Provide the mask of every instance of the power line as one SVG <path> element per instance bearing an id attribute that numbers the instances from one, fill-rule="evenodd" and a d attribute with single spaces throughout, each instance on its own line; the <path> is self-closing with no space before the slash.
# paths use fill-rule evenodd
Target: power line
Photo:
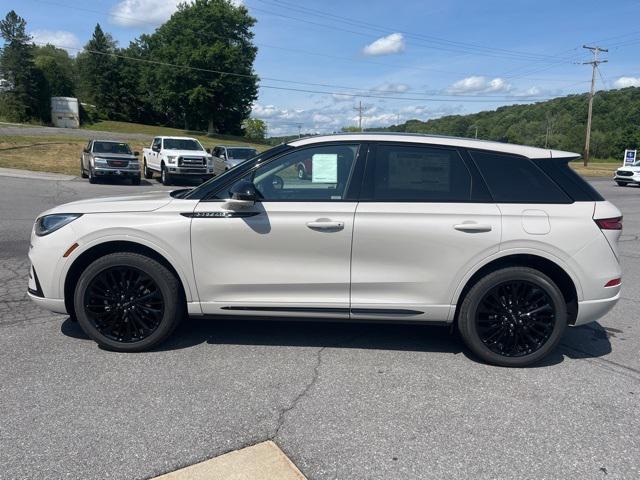
<path id="1" fill-rule="evenodd" d="M 381 34 L 400 33 L 410 38 L 455 48 L 459 51 L 463 49 L 469 50 L 474 53 L 482 54 L 482 52 L 494 53 L 529 60 L 527 61 L 544 60 L 555 57 L 553 56 L 512 50 L 496 47 L 491 47 L 472 43 L 456 41 L 434 36 L 416 33 L 393 27 L 383 26 L 333 14 L 319 10 L 301 6 L 293 3 L 281 0 L 270 1 L 264 0 L 256 0 L 262 3 L 270 4 L 284 9 L 296 11 L 305 15 L 318 17 L 319 16 L 350 25 L 380 32 Z M 469 53 L 466 50 L 462 53 Z"/>

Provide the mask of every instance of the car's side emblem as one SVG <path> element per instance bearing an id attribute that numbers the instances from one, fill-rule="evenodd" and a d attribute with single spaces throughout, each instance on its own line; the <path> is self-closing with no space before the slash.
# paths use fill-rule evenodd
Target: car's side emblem
<path id="1" fill-rule="evenodd" d="M 181 213 L 181 215 L 190 218 L 245 218 L 255 216 L 260 214 L 260 212 L 221 212 L 193 212 Z"/>

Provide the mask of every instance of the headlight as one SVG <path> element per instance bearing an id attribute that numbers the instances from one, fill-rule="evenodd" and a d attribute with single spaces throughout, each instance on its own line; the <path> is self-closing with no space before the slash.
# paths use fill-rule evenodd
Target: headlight
<path id="1" fill-rule="evenodd" d="M 168 163 L 172 164 L 175 163 L 177 157 L 175 156 L 167 156 L 167 159 Z"/>
<path id="2" fill-rule="evenodd" d="M 212 166 L 213 164 L 213 157 L 209 156 L 207 157 L 206 158 L 207 164 L 208 166 Z"/>
<path id="3" fill-rule="evenodd" d="M 95 165 L 107 166 L 108 164 L 106 159 L 98 157 L 97 156 L 94 160 Z"/>
<path id="4" fill-rule="evenodd" d="M 39 236 L 45 236 L 59 229 L 83 215 L 81 214 L 52 214 L 37 218 L 35 225 L 35 233 Z"/>

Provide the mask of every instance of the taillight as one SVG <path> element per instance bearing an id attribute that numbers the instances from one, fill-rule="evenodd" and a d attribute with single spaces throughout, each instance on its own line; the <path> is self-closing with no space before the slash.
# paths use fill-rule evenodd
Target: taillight
<path id="1" fill-rule="evenodd" d="M 622 223 L 623 217 L 622 216 L 618 217 L 601 219 L 594 219 L 599 228 L 603 230 L 622 230 Z"/>

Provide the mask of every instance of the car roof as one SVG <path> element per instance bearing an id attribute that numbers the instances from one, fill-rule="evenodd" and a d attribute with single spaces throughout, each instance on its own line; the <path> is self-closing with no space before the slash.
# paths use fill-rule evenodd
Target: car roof
<path id="1" fill-rule="evenodd" d="M 94 139 L 93 142 L 111 143 L 122 144 L 127 144 L 128 146 L 128 142 L 121 141 L 117 140 L 109 139 Z"/>
<path id="2" fill-rule="evenodd" d="M 157 136 L 153 138 L 169 139 L 186 140 L 193 140 L 198 141 L 197 139 L 193 137 L 181 136 Z"/>
<path id="3" fill-rule="evenodd" d="M 256 150 L 256 148 L 251 146 L 232 145 L 217 145 L 213 148 L 239 148 Z"/>
<path id="4" fill-rule="evenodd" d="M 323 135 L 308 137 L 292 140 L 287 144 L 295 147 L 309 145 L 322 142 L 339 141 L 377 141 L 407 143 L 421 143 L 435 145 L 450 146 L 493 151 L 520 155 L 530 158 L 579 158 L 580 154 L 569 152 L 493 141 L 459 137 L 422 134 L 414 134 L 387 132 L 364 132 L 360 133 L 350 133 Z"/>

